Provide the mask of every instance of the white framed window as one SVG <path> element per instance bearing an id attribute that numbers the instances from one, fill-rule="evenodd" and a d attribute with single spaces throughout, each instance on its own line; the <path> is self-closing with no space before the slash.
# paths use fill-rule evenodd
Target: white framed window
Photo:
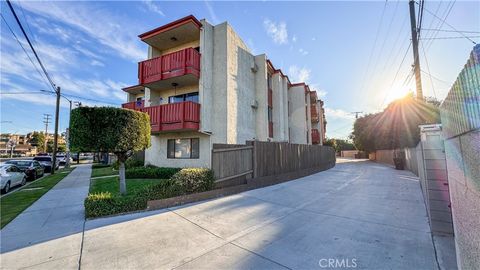
<path id="1" fill-rule="evenodd" d="M 167 139 L 167 158 L 172 159 L 199 159 L 199 138 L 184 138 L 180 139 Z"/>

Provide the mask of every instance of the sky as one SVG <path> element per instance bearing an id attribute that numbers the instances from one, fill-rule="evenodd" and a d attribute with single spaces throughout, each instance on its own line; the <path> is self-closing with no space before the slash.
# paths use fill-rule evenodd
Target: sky
<path id="1" fill-rule="evenodd" d="M 415 90 L 411 69 L 413 55 L 410 44 L 411 34 L 407 1 L 349 1 L 286 2 L 194 1 L 171 1 L 94 2 L 90 1 L 48 2 L 12 1 L 16 12 L 48 72 L 67 98 L 89 106 L 100 105 L 118 106 L 126 101 L 126 95 L 120 88 L 137 84 L 137 63 L 147 58 L 147 47 L 137 35 L 190 14 L 214 24 L 228 21 L 254 54 L 265 53 L 277 69 L 281 69 L 294 82 L 306 81 L 325 103 L 328 137 L 345 139 L 350 134 L 355 117 L 351 112 L 375 113 L 381 110 L 392 100 Z M 459 30 L 476 42 L 480 42 L 480 1 L 430 1 L 426 0 L 419 51 L 424 95 L 443 100 L 468 58 L 474 44 L 466 38 L 453 30 Z M 1 93 L 0 98 L 1 132 L 22 134 L 36 130 L 44 130 L 43 114 L 55 114 L 55 96 L 39 90 L 51 90 L 40 72 L 40 67 L 31 63 L 28 56 L 35 62 L 34 57 L 5 1 L 1 1 Z M 68 127 L 69 103 L 62 97 L 59 128 L 62 133 Z M 9 25 L 27 52 L 24 51 L 10 31 Z M 53 132 L 53 124 L 49 124 L 49 132 Z"/>

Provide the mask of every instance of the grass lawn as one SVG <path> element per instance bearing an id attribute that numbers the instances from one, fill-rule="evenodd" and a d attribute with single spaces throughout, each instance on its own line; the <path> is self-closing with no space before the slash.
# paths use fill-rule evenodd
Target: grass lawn
<path id="1" fill-rule="evenodd" d="M 37 180 L 31 184 L 25 187 L 20 188 L 19 190 L 12 194 L 0 198 L 0 204 L 1 210 L 0 214 L 1 220 L 1 228 L 2 228 L 42 196 L 60 181 L 69 174 L 69 172 L 73 170 L 73 168 L 68 169 L 63 169 L 59 170 L 56 174 L 47 176 L 39 180 Z M 38 188 L 40 189 L 28 190 L 32 188 Z"/>
<path id="2" fill-rule="evenodd" d="M 112 166 L 108 166 L 101 164 L 94 164 L 92 167 L 92 172 L 91 177 L 107 176 L 112 175 L 118 175 L 118 171 L 113 168 Z"/>
<path id="3" fill-rule="evenodd" d="M 96 179 L 92 179 L 90 187 L 90 193 L 106 192 L 110 192 L 114 195 L 119 195 L 119 183 L 118 176 L 111 176 L 113 177 L 108 177 Z M 144 186 L 151 185 L 161 182 L 164 179 L 126 179 L 127 191 L 127 195 L 132 195 L 135 191 L 144 187 Z"/>

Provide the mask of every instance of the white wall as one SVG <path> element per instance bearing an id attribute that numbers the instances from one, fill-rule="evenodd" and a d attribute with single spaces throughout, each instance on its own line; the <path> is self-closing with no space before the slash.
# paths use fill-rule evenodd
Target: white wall
<path id="1" fill-rule="evenodd" d="M 145 150 L 145 165 L 149 164 L 161 167 L 211 167 L 211 143 L 210 136 L 208 135 L 196 132 L 178 132 L 176 133 L 163 133 L 151 136 L 151 147 Z M 200 147 L 199 148 L 199 159 L 167 159 L 167 139 L 177 139 L 179 138 L 199 138 Z"/>
<path id="2" fill-rule="evenodd" d="M 298 86 L 293 86 L 289 88 L 288 93 L 290 104 L 289 118 L 290 136 L 290 143 L 307 144 L 307 122 L 305 108 L 306 110 L 305 97 L 305 86 L 302 85 Z"/>
<path id="3" fill-rule="evenodd" d="M 255 56 L 255 63 L 257 66 L 257 71 L 255 75 L 255 86 L 256 90 L 255 97 L 258 107 L 254 110 L 255 112 L 256 135 L 255 139 L 263 141 L 266 141 L 268 137 L 268 94 L 267 75 L 266 54 Z"/>

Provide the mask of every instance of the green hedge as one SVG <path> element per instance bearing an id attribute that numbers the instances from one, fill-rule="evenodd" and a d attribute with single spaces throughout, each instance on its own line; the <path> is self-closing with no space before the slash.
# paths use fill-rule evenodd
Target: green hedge
<path id="1" fill-rule="evenodd" d="M 133 195 L 123 196 L 114 196 L 109 192 L 105 192 L 90 194 L 85 200 L 85 214 L 87 218 L 91 218 L 141 210 L 145 209 L 149 200 L 155 200 L 179 196 L 182 195 L 206 191 L 213 189 L 214 185 L 214 179 L 212 170 L 208 169 L 196 168 L 181 169 L 173 168 L 147 168 L 142 169 L 169 169 L 178 171 L 170 178 L 153 185 L 147 186 L 137 191 Z"/>
<path id="2" fill-rule="evenodd" d="M 184 189 L 186 193 L 192 193 L 206 191 L 212 189 L 214 185 L 214 178 L 213 171 L 209 169 L 199 168 L 187 168 L 181 170 L 172 176 L 171 180 L 175 181 L 177 185 L 178 185 Z"/>
<path id="3" fill-rule="evenodd" d="M 89 194 L 85 200 L 85 217 L 97 217 L 116 214 L 124 212 L 129 212 L 134 211 L 141 210 L 146 208 L 147 202 L 144 197 L 140 196 L 114 196 L 109 192 L 100 192 L 102 193 Z"/>
<path id="4" fill-rule="evenodd" d="M 150 167 L 134 167 L 136 168 L 131 168 L 126 170 L 126 178 L 148 178 L 167 179 L 171 178 L 174 174 L 181 170 L 180 168 L 176 168 Z"/>

